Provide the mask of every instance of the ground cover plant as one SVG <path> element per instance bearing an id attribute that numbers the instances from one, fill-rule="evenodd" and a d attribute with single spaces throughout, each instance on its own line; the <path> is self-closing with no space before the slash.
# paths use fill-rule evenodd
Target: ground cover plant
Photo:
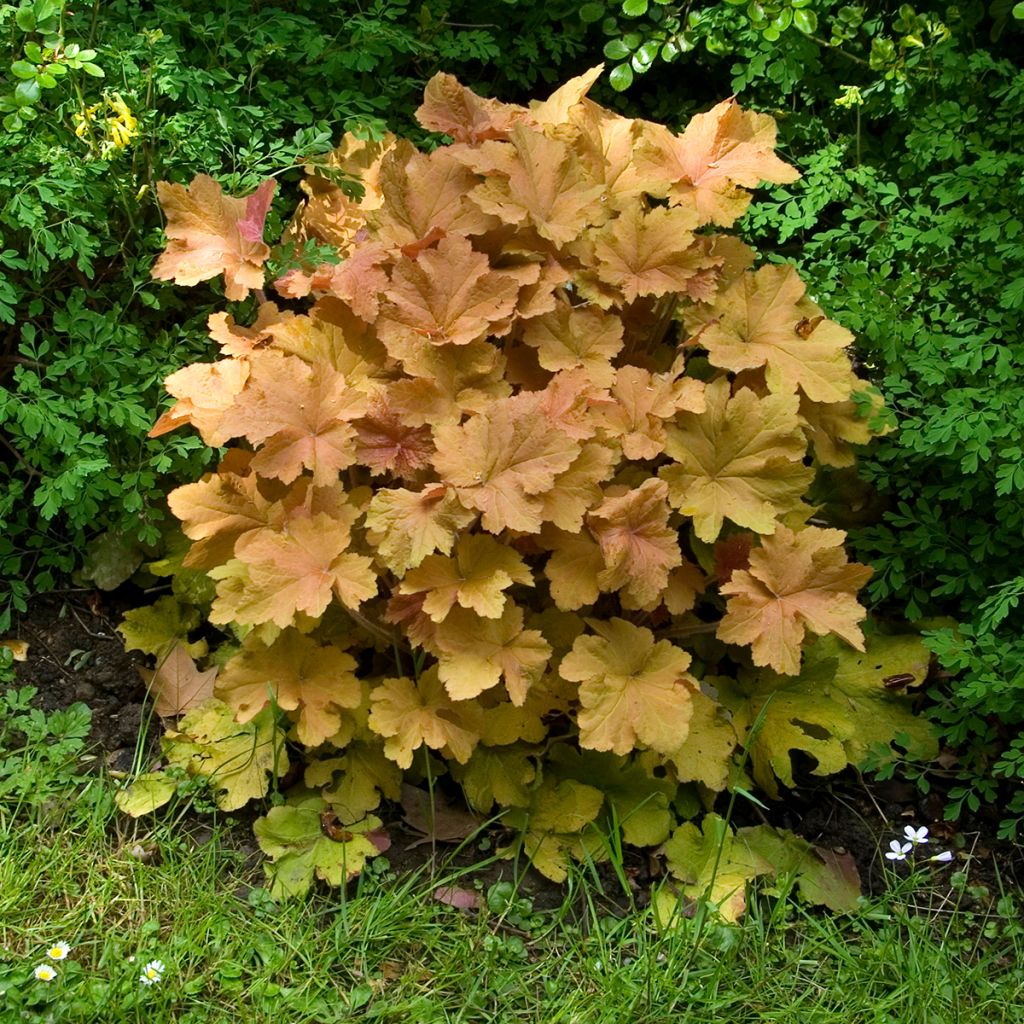
<path id="1" fill-rule="evenodd" d="M 7 756 L 0 764 L 0 1019 L 13 1022 L 231 1024 L 287 1020 L 296 1024 L 359 1020 L 505 1024 L 509 1021 L 645 1022 L 729 1020 L 783 1024 L 864 1022 L 1015 1021 L 1024 988 L 1019 895 L 978 877 L 972 837 L 960 837 L 954 863 L 932 871 L 875 856 L 888 881 L 850 915 L 812 915 L 794 904 L 755 897 L 741 927 L 687 919 L 667 931 L 650 908 L 632 906 L 616 886 L 604 887 L 592 868 L 574 865 L 560 893 L 545 892 L 507 862 L 504 882 L 487 873 L 487 853 L 471 850 L 481 869 L 471 873 L 442 857 L 430 871 L 395 878 L 385 856 L 376 858 L 350 890 L 302 901 L 275 902 L 231 821 L 218 816 L 199 821 L 176 805 L 164 820 L 132 822 L 113 810 L 114 783 L 99 773 L 80 736 L 88 710 L 43 714 L 25 687 L 4 698 L 5 737 Z M 463 911 L 436 898 L 454 890 L 474 897 Z"/>
<path id="2" fill-rule="evenodd" d="M 272 281 L 280 301 L 267 298 L 263 226 L 275 183 L 236 200 L 208 176 L 160 188 L 170 240 L 153 273 L 187 285 L 222 274 L 229 299 L 256 298 L 249 325 L 224 312 L 209 319 L 224 359 L 188 366 L 167 379 L 177 403 L 158 419 L 155 436 L 191 424 L 212 447 L 234 440 L 216 472 L 172 492 L 169 503 L 191 544 L 153 569 L 172 578 L 174 593 L 128 616 L 122 630 L 130 646 L 161 659 L 151 683 L 161 714 L 187 713 L 165 741 L 166 771 L 142 777 L 120 801 L 137 814 L 169 800 L 181 774 L 208 778 L 221 808 L 236 809 L 288 774 L 299 747 L 304 781 L 255 825 L 271 860 L 274 895 L 304 891 L 316 876 L 339 885 L 387 842 L 373 813 L 383 798 L 396 799 L 404 770 L 432 784 L 446 770 L 482 815 L 500 809 L 532 864 L 553 880 L 566 877 L 571 859 L 605 860 L 616 843 L 665 847 L 683 894 L 711 897 L 727 918 L 741 913 L 747 879 L 800 870 L 805 896 L 838 907 L 856 890 L 848 862 L 763 826 L 735 833 L 716 813 L 683 825 L 720 793 L 757 786 L 773 798 L 794 781 L 794 751 L 825 776 L 882 747 L 932 754 L 930 729 L 912 714 L 907 690 L 925 680 L 929 658 L 918 636 L 863 634 L 856 593 L 871 576 L 804 499 L 819 465 L 842 465 L 880 428 L 877 394 L 853 372 L 846 349 L 853 336 L 821 314 L 791 266 L 753 267 L 753 251 L 728 233 L 759 180 L 791 181 L 796 173 L 773 154 L 773 121 L 724 101 L 677 135 L 656 124 L 617 116 L 585 98 L 599 67 L 528 108 L 480 98 L 444 74 L 430 81 L 418 118 L 453 141 L 428 153 L 392 137 L 373 144 L 348 136 L 330 160 L 332 177 L 313 167 L 285 239 L 316 255 Z M 229 631 L 211 654 L 202 621 Z"/>

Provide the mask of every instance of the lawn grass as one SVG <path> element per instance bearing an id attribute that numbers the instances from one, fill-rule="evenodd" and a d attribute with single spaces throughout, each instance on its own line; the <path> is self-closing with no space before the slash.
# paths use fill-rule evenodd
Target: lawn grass
<path id="1" fill-rule="evenodd" d="M 927 888 L 923 876 L 895 879 L 887 894 L 845 917 L 811 914 L 792 901 L 756 896 L 738 928 L 695 917 L 681 920 L 673 932 L 657 927 L 648 909 L 624 913 L 585 866 L 571 875 L 560 904 L 542 911 L 513 886 L 483 886 L 479 910 L 460 911 L 433 898 L 441 885 L 473 889 L 473 874 L 443 863 L 397 878 L 382 857 L 350 888 L 276 905 L 261 884 L 259 869 L 245 848 L 250 829 L 223 819 L 197 826 L 194 817 L 130 822 L 113 809 L 113 781 L 81 771 L 74 744 L 58 738 L 47 746 L 29 740 L 0 762 L 0 1024 L 28 1021 L 171 1024 L 317 1024 L 337 1021 L 610 1024 L 620 1022 L 773 1022 L 777 1024 L 965 1024 L 1024 1021 L 1024 932 L 1013 893 L 969 913 Z M 52 982 L 38 981 L 31 972 L 57 940 L 73 946 Z M 165 965 L 159 982 L 140 985 L 140 970 L 154 959 Z"/>

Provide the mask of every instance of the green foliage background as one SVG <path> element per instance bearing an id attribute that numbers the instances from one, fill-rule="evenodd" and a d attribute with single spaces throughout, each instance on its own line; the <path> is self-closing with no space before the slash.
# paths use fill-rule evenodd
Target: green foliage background
<path id="1" fill-rule="evenodd" d="M 622 111 L 679 124 L 728 93 L 778 118 L 782 153 L 805 177 L 757 202 L 744 222 L 748 238 L 768 259 L 795 260 L 828 314 L 858 332 L 858 359 L 886 394 L 899 430 L 873 446 L 856 473 L 835 473 L 820 496 L 835 524 L 849 529 L 857 554 L 877 567 L 870 594 L 880 614 L 932 621 L 928 640 L 944 668 L 932 713 L 962 759 L 949 813 L 1000 799 L 1007 836 L 1024 820 L 1024 578 L 1015 555 L 1024 543 L 1024 196 L 1022 31 L 1012 3 L 856 4 L 819 0 L 686 4 L 645 0 L 576 2 L 384 0 L 365 5 L 292 2 L 95 3 L 71 13 L 53 0 L 35 0 L 19 8 L 54 7 L 65 40 L 93 49 L 104 78 L 71 67 L 30 101 L 15 68 L 33 38 L 17 5 L 0 4 L 0 68 L 13 67 L 0 86 L 0 107 L 37 113 L 8 134 L 0 162 L 0 578 L 8 581 L 7 599 L 20 607 L 31 590 L 80 565 L 100 583 L 126 575 L 161 534 L 163 492 L 177 480 L 195 478 L 205 457 L 197 439 L 185 435 L 146 441 L 166 372 L 202 357 L 213 291 L 192 290 L 187 299 L 147 277 L 161 239 L 152 183 L 208 171 L 233 191 L 249 190 L 266 175 L 297 181 L 296 159 L 327 150 L 344 128 L 417 135 L 411 116 L 426 78 L 442 67 L 478 90 L 521 101 L 607 57 Z M 76 137 L 73 115 L 117 93 L 139 121 L 127 147 L 99 152 L 94 139 Z M 599 100 L 617 102 L 609 85 Z"/>

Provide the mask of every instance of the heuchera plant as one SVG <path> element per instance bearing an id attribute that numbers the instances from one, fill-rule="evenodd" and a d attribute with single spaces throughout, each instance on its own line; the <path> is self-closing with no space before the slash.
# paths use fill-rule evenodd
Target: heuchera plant
<path id="1" fill-rule="evenodd" d="M 857 594 L 872 570 L 846 560 L 843 532 L 821 525 L 805 498 L 819 465 L 846 466 L 871 435 L 879 398 L 850 368 L 850 333 L 821 314 L 791 265 L 754 266 L 754 252 L 725 231 L 744 211 L 758 182 L 792 182 L 797 173 L 774 154 L 775 122 L 727 101 L 694 118 L 683 133 L 610 113 L 585 97 L 599 67 L 527 108 L 478 97 L 443 73 L 428 83 L 419 121 L 452 141 L 427 154 L 394 137 L 371 143 L 348 136 L 326 164 L 308 170 L 304 200 L 281 240 L 294 253 L 336 249 L 337 261 L 292 269 L 272 283 L 281 302 L 266 297 L 263 229 L 274 183 L 243 199 L 226 198 L 212 178 L 159 186 L 170 241 L 153 274 L 187 285 L 222 275 L 229 300 L 257 296 L 258 315 L 245 327 L 224 312 L 210 318 L 223 358 L 184 368 L 166 380 L 177 403 L 156 422 L 155 436 L 190 423 L 210 446 L 229 446 L 218 471 L 172 492 L 169 503 L 192 546 L 153 567 L 173 579 L 175 596 L 129 615 L 122 630 L 132 647 L 173 658 L 173 689 L 201 702 L 170 733 L 168 763 L 211 779 L 222 808 L 262 795 L 302 748 L 305 781 L 255 825 L 279 892 L 301 892 L 316 875 L 337 885 L 383 845 L 378 804 L 398 797 L 403 771 L 448 770 L 478 813 L 504 809 L 513 841 L 550 879 L 564 879 L 570 857 L 604 857 L 614 828 L 631 844 L 666 847 L 670 870 L 690 896 L 710 892 L 726 917 L 740 913 L 746 879 L 801 868 L 805 896 L 838 906 L 853 898 L 852 864 L 766 827 L 735 832 L 718 816 L 672 828 L 750 777 L 771 796 L 794 783 L 791 751 L 805 752 L 819 775 L 837 771 L 897 737 L 927 753 L 931 736 L 886 678 L 921 684 L 929 658 L 916 637 L 864 636 Z M 170 797 L 174 782 L 155 773 L 122 795 L 122 806 L 139 813 Z M 231 636 L 203 673 L 196 607 Z M 359 177 L 361 198 L 333 182 Z"/>

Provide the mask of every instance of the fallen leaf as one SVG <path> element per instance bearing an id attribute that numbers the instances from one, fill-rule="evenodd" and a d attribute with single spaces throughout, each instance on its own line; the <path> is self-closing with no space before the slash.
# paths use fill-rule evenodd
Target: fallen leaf
<path id="1" fill-rule="evenodd" d="M 480 895 L 475 891 L 449 886 L 442 886 L 434 891 L 433 896 L 435 901 L 464 910 L 480 909 L 481 904 Z"/>
<path id="2" fill-rule="evenodd" d="M 138 669 L 154 700 L 156 713 L 163 718 L 177 717 L 189 711 L 211 697 L 218 670 L 214 668 L 203 671 L 198 670 L 194 661 L 188 654 L 187 645 L 179 640 L 154 670 Z"/>

